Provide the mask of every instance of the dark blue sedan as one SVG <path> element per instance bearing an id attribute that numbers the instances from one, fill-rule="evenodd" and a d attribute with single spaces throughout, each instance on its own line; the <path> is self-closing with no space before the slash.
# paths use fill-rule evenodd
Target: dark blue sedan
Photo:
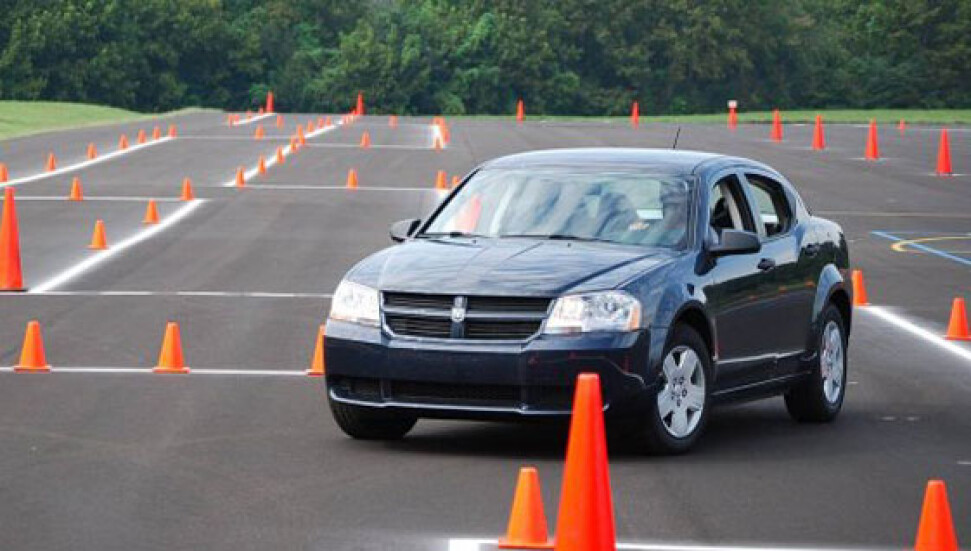
<path id="1" fill-rule="evenodd" d="M 574 379 L 581 372 L 600 373 L 605 407 L 612 423 L 652 452 L 684 452 L 699 438 L 714 403 L 784 394 L 789 413 L 798 421 L 825 422 L 836 418 L 844 399 L 851 311 L 847 245 L 839 225 L 811 215 L 793 187 L 776 170 L 751 160 L 697 152 L 627 149 L 560 149 L 497 158 L 475 169 L 426 220 L 406 220 L 392 226 L 392 238 L 399 243 L 362 260 L 348 273 L 335 292 L 328 321 L 326 347 L 328 396 L 335 421 L 352 438 L 389 439 L 402 437 L 422 418 L 519 419 L 569 415 Z"/>

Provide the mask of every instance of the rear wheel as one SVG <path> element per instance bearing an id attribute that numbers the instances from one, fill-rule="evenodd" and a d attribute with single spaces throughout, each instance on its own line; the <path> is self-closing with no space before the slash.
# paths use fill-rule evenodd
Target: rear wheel
<path id="1" fill-rule="evenodd" d="M 794 419 L 801 422 L 828 422 L 833 420 L 840 412 L 845 394 L 847 365 L 846 356 L 846 347 L 847 341 L 842 316 L 835 305 L 828 304 L 821 317 L 822 329 L 818 338 L 817 349 L 817 362 L 808 378 L 791 389 L 785 396 L 786 409 Z"/>
<path id="2" fill-rule="evenodd" d="M 687 452 L 698 439 L 707 421 L 709 411 L 711 371 L 711 359 L 706 345 L 698 333 L 689 326 L 677 325 L 674 330 L 665 351 L 658 379 L 656 396 L 651 399 L 647 409 L 647 416 L 638 423 L 638 432 L 648 452 L 658 454 L 674 454 Z"/>
<path id="3" fill-rule="evenodd" d="M 343 432 L 356 439 L 369 440 L 397 440 L 405 436 L 415 425 L 417 421 L 417 417 L 381 409 L 342 403 L 329 397 L 330 406 L 334 419 Z"/>

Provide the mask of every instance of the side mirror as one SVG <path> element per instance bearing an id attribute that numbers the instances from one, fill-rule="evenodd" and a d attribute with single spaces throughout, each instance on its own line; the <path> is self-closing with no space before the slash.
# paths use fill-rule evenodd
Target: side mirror
<path id="1" fill-rule="evenodd" d="M 755 233 L 744 231 L 726 229 L 722 231 L 720 243 L 709 246 L 709 253 L 715 256 L 722 256 L 740 254 L 748 254 L 758 252 L 761 248 L 760 238 Z"/>
<path id="2" fill-rule="evenodd" d="M 408 219 L 399 221 L 393 224 L 390 229 L 390 236 L 392 240 L 397 243 L 402 242 L 412 235 L 418 228 L 422 220 L 416 218 L 414 219 Z"/>

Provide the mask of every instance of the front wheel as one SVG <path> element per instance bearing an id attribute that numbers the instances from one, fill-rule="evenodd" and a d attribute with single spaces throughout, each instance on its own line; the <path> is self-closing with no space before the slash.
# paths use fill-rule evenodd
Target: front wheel
<path id="1" fill-rule="evenodd" d="M 821 317 L 822 328 L 817 345 L 817 361 L 808 378 L 791 389 L 785 396 L 785 401 L 789 414 L 796 420 L 802 422 L 830 422 L 840 413 L 845 394 L 847 365 L 846 354 L 847 339 L 842 316 L 834 304 L 828 304 Z"/>
<path id="2" fill-rule="evenodd" d="M 680 325 L 675 327 L 664 352 L 664 357 L 658 377 L 657 392 L 648 405 L 646 418 L 640 420 L 637 431 L 648 452 L 658 454 L 675 454 L 687 452 L 696 442 L 703 430 L 708 418 L 711 382 L 711 358 L 706 345 L 698 333 L 689 326 Z"/>
<path id="3" fill-rule="evenodd" d="M 328 397 L 331 411 L 336 422 L 343 432 L 352 438 L 366 440 L 397 440 L 402 438 L 416 425 L 417 417 L 376 408 L 372 408 L 343 403 Z"/>

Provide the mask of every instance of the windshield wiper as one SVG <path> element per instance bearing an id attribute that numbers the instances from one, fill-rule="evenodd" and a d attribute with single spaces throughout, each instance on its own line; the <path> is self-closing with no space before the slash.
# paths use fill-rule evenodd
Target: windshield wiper
<path id="1" fill-rule="evenodd" d="M 612 241 L 605 239 L 594 237 L 580 236 L 568 234 L 502 234 L 498 237 L 505 238 L 528 238 L 554 240 L 570 240 L 596 242 L 612 242 Z"/>
<path id="2" fill-rule="evenodd" d="M 417 238 L 428 237 L 467 238 L 474 237 L 488 237 L 480 234 L 457 231 L 450 231 L 448 232 L 424 232 L 415 237 Z"/>

